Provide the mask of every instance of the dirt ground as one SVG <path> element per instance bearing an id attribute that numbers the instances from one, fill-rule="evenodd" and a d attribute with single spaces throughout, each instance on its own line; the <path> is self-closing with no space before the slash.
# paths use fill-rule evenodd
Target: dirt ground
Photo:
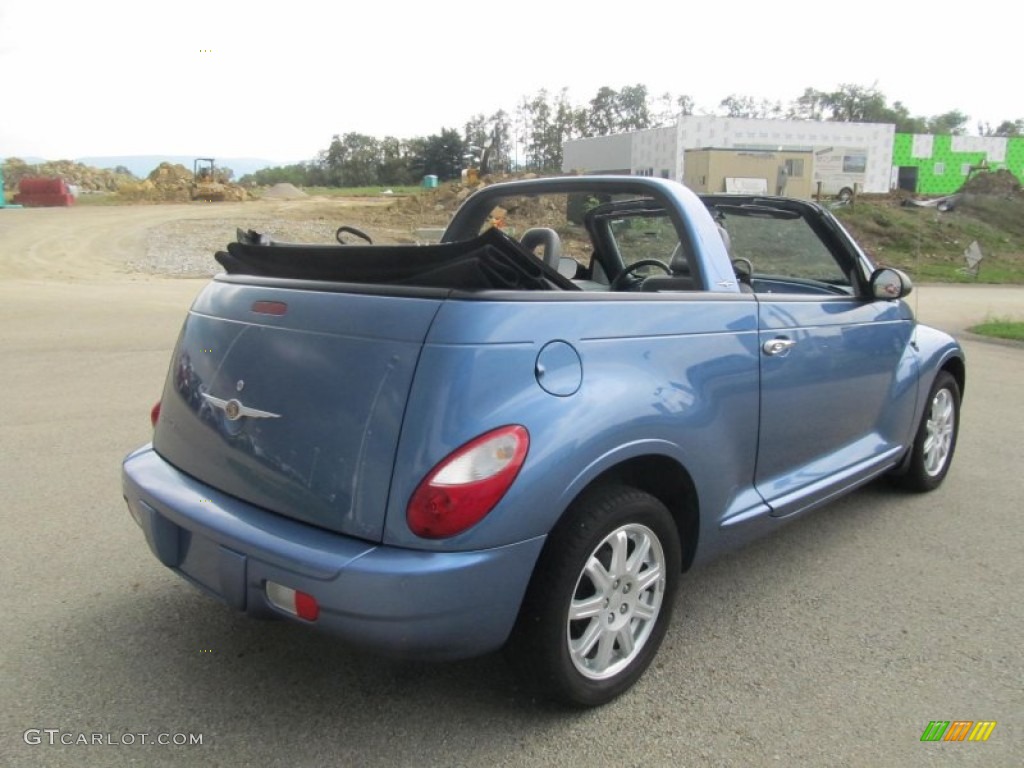
<path id="1" fill-rule="evenodd" d="M 212 259 L 213 251 L 235 240 L 235 226 L 259 226 L 261 222 L 286 222 L 271 232 L 283 240 L 289 238 L 324 242 L 333 241 L 333 232 L 339 225 L 354 223 L 347 209 L 356 208 L 360 213 L 359 220 L 381 239 L 393 241 L 403 235 L 411 242 L 413 232 L 387 227 L 386 211 L 362 202 L 311 200 L 262 201 L 241 203 L 196 203 L 153 205 L 98 206 L 83 205 L 65 208 L 0 209 L 0 279 L 91 281 L 127 278 L 135 271 L 128 267 L 147 252 L 147 246 L 162 226 L 179 225 L 183 239 L 189 237 L 195 229 L 211 230 L 211 224 L 221 223 L 220 232 L 215 229 L 208 249 L 212 271 L 218 270 Z M 312 235 L 309 230 L 318 226 L 321 231 Z"/>
<path id="2" fill-rule="evenodd" d="M 234 239 L 236 226 L 267 232 L 278 238 L 312 242 L 333 242 L 333 232 L 341 223 L 363 228 L 378 242 L 414 242 L 417 227 L 444 226 L 449 213 L 432 205 L 402 201 L 369 203 L 364 201 L 313 198 L 298 200 L 122 206 L 80 206 L 68 208 L 0 209 L 0 292 L 31 290 L 48 294 L 68 291 L 68 284 L 92 284 L 107 297 L 136 301 L 156 301 L 160 297 L 178 297 L 182 309 L 201 286 L 200 280 L 171 280 L 167 277 L 205 277 L 220 271 L 212 253 Z M 991 317 L 1024 317 L 1024 286 L 920 285 L 909 300 L 922 320 L 955 333 Z"/>

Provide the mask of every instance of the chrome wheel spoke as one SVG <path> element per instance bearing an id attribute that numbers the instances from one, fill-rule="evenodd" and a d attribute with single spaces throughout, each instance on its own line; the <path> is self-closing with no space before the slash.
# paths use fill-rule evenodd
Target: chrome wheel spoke
<path id="1" fill-rule="evenodd" d="M 625 530 L 621 529 L 608 538 L 608 542 L 612 551 L 611 563 L 609 569 L 610 576 L 619 577 L 623 575 L 627 572 L 628 553 L 628 545 L 629 539 Z"/>
<path id="2" fill-rule="evenodd" d="M 651 542 L 649 538 L 644 535 L 637 544 L 635 549 L 627 562 L 626 570 L 629 574 L 634 575 L 638 574 L 644 563 L 651 546 Z"/>
<path id="3" fill-rule="evenodd" d="M 615 645 L 616 633 L 608 631 L 601 631 L 597 653 L 594 659 L 594 665 L 595 670 L 600 671 L 606 670 L 611 664 Z"/>
<path id="4" fill-rule="evenodd" d="M 570 621 L 582 620 L 596 616 L 602 612 L 606 602 L 606 598 L 603 595 L 599 594 L 591 597 L 580 600 L 573 600 L 570 606 L 569 617 Z"/>
<path id="5" fill-rule="evenodd" d="M 608 593 L 612 588 L 612 578 L 601 562 L 596 556 L 592 555 L 588 561 L 584 572 L 594 586 L 596 592 L 603 595 Z"/>
<path id="6" fill-rule="evenodd" d="M 602 637 L 603 629 L 599 620 L 592 620 L 585 631 L 578 639 L 570 641 L 571 650 L 575 658 L 585 660 L 590 653 L 597 641 Z"/>
<path id="7" fill-rule="evenodd" d="M 660 579 L 662 573 L 660 565 L 652 565 L 639 574 L 637 581 L 637 591 L 642 592 L 648 589 Z"/>
<path id="8" fill-rule="evenodd" d="M 620 655 L 627 657 L 633 653 L 634 647 L 634 638 L 631 627 L 628 623 L 616 633 L 616 639 L 618 643 L 619 651 Z"/>
<path id="9" fill-rule="evenodd" d="M 657 614 L 657 607 L 642 602 L 638 602 L 635 607 L 633 613 L 634 617 L 641 620 L 651 620 L 655 618 Z"/>

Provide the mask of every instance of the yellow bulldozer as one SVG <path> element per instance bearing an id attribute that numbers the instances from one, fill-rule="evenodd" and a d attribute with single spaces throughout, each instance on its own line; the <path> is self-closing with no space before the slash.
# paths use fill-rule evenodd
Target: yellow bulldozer
<path id="1" fill-rule="evenodd" d="M 210 202 L 224 201 L 227 197 L 227 184 L 217 176 L 214 158 L 197 158 L 194 162 L 193 180 L 190 189 L 190 196 L 193 201 L 198 200 Z"/>

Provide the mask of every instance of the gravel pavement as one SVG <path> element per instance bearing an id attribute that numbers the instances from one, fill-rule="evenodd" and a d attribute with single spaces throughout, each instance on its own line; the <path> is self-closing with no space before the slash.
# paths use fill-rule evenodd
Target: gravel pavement
<path id="1" fill-rule="evenodd" d="M 182 315 L 203 281 L 164 279 L 125 271 L 154 229 L 176 227 L 175 218 L 224 219 L 201 208 L 164 206 L 87 216 L 0 211 L 0 358 L 5 364 L 0 401 L 0 572 L 5 586 L 0 638 L 0 765 L 5 766 L 705 766 L 1021 766 L 1024 753 L 1024 563 L 1021 519 L 1024 350 L 967 340 L 968 380 L 960 445 L 944 488 L 923 497 L 898 493 L 881 484 L 870 486 L 682 579 L 672 629 L 652 669 L 632 691 L 600 711 L 564 711 L 533 700 L 517 687 L 499 655 L 448 665 L 401 663 L 359 654 L 302 627 L 247 620 L 199 593 L 155 562 L 120 498 L 119 462 L 125 453 L 149 438 L 148 410 L 159 394 Z M 1021 288 L 925 287 L 918 290 L 921 316 L 956 332 L 992 314 L 1024 311 Z M 988 743 L 920 743 L 923 728 L 935 720 L 997 720 Z M 202 745 L 168 746 L 139 743 L 141 734 L 201 734 Z M 60 737 L 136 743 L 49 745 L 47 728 Z"/>

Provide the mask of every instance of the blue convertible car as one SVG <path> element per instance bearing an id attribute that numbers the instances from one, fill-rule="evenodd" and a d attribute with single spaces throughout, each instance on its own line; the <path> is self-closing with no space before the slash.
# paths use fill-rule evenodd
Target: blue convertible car
<path id="1" fill-rule="evenodd" d="M 631 686 L 651 662 L 666 632 L 681 573 L 884 474 L 911 490 L 930 491 L 943 482 L 954 453 L 965 374 L 963 353 L 953 338 L 916 322 L 907 302 L 910 280 L 896 269 L 876 268 L 831 214 L 814 204 L 785 198 L 694 194 L 672 181 L 633 177 L 574 177 L 511 182 L 484 187 L 466 200 L 437 245 L 340 244 L 288 244 L 248 231 L 216 257 L 226 269 L 199 294 L 185 321 L 154 418 L 154 440 L 125 458 L 124 497 L 157 560 L 234 608 L 329 630 L 364 648 L 421 658 L 456 659 L 504 647 L 552 697 L 587 707 L 607 702 Z"/>

